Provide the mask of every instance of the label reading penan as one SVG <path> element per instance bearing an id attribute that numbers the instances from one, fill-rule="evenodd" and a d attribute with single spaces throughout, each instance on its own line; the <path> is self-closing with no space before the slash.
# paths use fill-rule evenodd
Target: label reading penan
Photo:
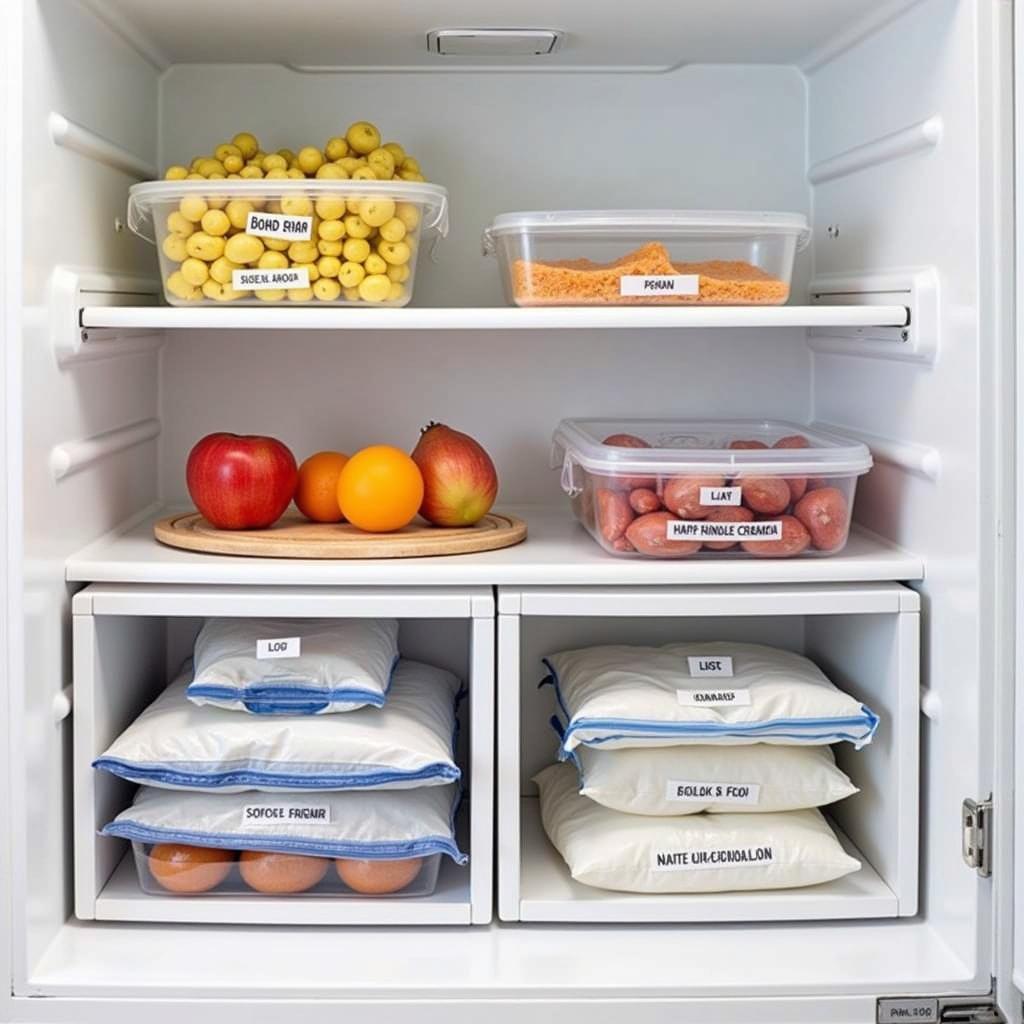
<path id="1" fill-rule="evenodd" d="M 651 871 L 674 871 L 720 868 L 722 869 L 769 865 L 775 860 L 775 852 L 772 846 L 748 847 L 652 852 Z"/>
<path id="2" fill-rule="evenodd" d="M 734 674 L 733 667 L 733 660 L 731 656 L 687 656 L 689 673 L 690 677 L 713 677 L 732 678 Z"/>
<path id="3" fill-rule="evenodd" d="M 275 804 L 264 804 L 260 805 L 244 805 L 242 811 L 243 824 L 264 824 L 297 823 L 307 825 L 322 825 L 331 824 L 331 807 L 327 804 L 307 804 L 297 805 Z"/>
<path id="4" fill-rule="evenodd" d="M 249 235 L 292 241 L 310 240 L 312 236 L 313 216 L 290 215 L 257 211 L 250 211 L 246 221 L 245 233 Z"/>
<path id="5" fill-rule="evenodd" d="M 714 522 L 699 520 L 668 520 L 666 526 L 666 536 L 668 540 L 711 541 L 737 542 L 742 541 L 773 541 L 782 539 L 782 520 L 774 521 L 732 522 L 718 521 Z"/>
<path id="6" fill-rule="evenodd" d="M 647 296 L 668 295 L 699 296 L 699 275 L 626 275 L 620 278 L 620 296 Z"/>
<path id="7" fill-rule="evenodd" d="M 666 785 L 666 799 L 675 802 L 706 802 L 720 804 L 755 805 L 759 803 L 761 784 L 667 780 Z"/>
<path id="8" fill-rule="evenodd" d="M 301 637 L 258 639 L 256 656 L 258 660 L 298 657 L 301 653 Z"/>
<path id="9" fill-rule="evenodd" d="M 265 269 L 237 269 L 232 271 L 232 287 L 237 291 L 269 290 L 280 289 L 302 289 L 310 287 L 308 266 Z"/>
<path id="10" fill-rule="evenodd" d="M 732 689 L 718 688 L 716 689 L 690 690 L 677 690 L 677 698 L 679 705 L 687 707 L 722 707 L 751 706 L 751 697 L 749 689 Z"/>
<path id="11" fill-rule="evenodd" d="M 742 497 L 742 488 L 738 486 L 726 487 L 701 487 L 699 500 L 700 506 L 740 506 Z"/>

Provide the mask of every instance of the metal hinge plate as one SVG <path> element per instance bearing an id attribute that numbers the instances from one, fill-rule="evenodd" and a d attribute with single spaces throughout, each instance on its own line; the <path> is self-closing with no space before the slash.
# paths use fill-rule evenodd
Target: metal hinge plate
<path id="1" fill-rule="evenodd" d="M 966 864 L 976 870 L 981 877 L 989 877 L 992 873 L 992 829 L 993 807 L 991 796 L 981 802 L 968 798 L 962 802 L 962 853 Z"/>

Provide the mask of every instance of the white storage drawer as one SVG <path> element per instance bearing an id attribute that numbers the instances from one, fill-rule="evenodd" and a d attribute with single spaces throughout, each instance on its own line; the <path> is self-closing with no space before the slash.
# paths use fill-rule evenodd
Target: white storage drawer
<path id="1" fill-rule="evenodd" d="M 494 598 L 490 588 L 286 588 L 159 586 L 92 584 L 74 597 L 74 780 L 75 914 L 84 920 L 269 924 L 394 925 L 484 924 L 492 917 Z M 128 842 L 98 835 L 98 830 L 131 802 L 134 785 L 91 767 L 91 763 L 161 691 L 188 653 L 204 617 L 269 616 L 291 618 L 390 617 L 400 620 L 399 644 L 402 655 L 454 671 L 469 689 L 459 708 L 459 761 L 466 790 L 458 821 L 460 847 L 469 854 L 470 864 L 462 868 L 444 856 L 436 888 L 431 895 L 397 899 L 245 896 L 206 894 L 200 897 L 148 895 L 141 890 Z"/>
<path id="2" fill-rule="evenodd" d="M 499 917 L 507 921 L 588 922 L 698 922 L 815 920 L 914 916 L 918 903 L 919 685 L 919 597 L 914 591 L 897 584 L 772 587 L 500 588 L 498 606 L 498 820 Z M 763 643 L 800 652 L 816 662 L 835 684 L 869 706 L 881 719 L 874 740 L 860 751 L 845 743 L 834 748 L 838 762 L 861 792 L 824 810 L 845 848 L 864 864 L 861 870 L 832 882 L 793 890 L 689 895 L 640 895 L 606 891 L 576 883 L 541 827 L 533 774 L 555 760 L 557 741 L 548 722 L 554 708 L 551 688 L 536 686 L 547 673 L 540 659 L 559 650 L 606 643 L 659 644 L 676 641 L 720 639 Z"/>

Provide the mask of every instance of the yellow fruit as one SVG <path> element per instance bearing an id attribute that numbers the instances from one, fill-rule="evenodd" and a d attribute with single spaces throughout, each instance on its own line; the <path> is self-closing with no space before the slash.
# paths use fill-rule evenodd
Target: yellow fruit
<path id="1" fill-rule="evenodd" d="M 350 261 L 358 263 L 364 263 L 370 253 L 370 247 L 368 242 L 362 238 L 348 238 L 343 245 L 343 254 L 346 261 Z"/>
<path id="2" fill-rule="evenodd" d="M 312 290 L 315 298 L 321 301 L 334 301 L 339 298 L 341 291 L 341 287 L 336 279 L 321 277 L 313 284 Z"/>
<path id="3" fill-rule="evenodd" d="M 337 278 L 342 264 L 335 256 L 322 256 L 316 265 L 321 276 L 327 278 Z"/>
<path id="4" fill-rule="evenodd" d="M 201 222 L 202 230 L 209 235 L 216 236 L 221 236 L 226 235 L 231 226 L 231 222 L 228 216 L 223 210 L 215 209 L 210 209 L 203 216 Z"/>
<path id="5" fill-rule="evenodd" d="M 324 148 L 324 153 L 328 161 L 336 161 L 348 155 L 349 151 L 349 147 L 347 141 L 342 137 L 332 137 L 327 142 Z"/>
<path id="6" fill-rule="evenodd" d="M 196 169 L 199 174 L 209 177 L 215 174 L 226 175 L 226 169 L 219 159 L 207 158 L 200 161 Z"/>
<path id="7" fill-rule="evenodd" d="M 225 241 L 223 237 L 217 237 L 209 235 L 204 232 L 196 232 L 186 240 L 186 250 L 188 255 L 207 262 L 212 262 L 224 254 L 225 246 Z"/>
<path id="8" fill-rule="evenodd" d="M 335 162 L 350 176 L 362 165 L 358 157 L 351 156 L 346 156 Z"/>
<path id="9" fill-rule="evenodd" d="M 180 271 L 185 280 L 192 286 L 201 286 L 209 279 L 209 267 L 203 260 L 195 258 L 188 258 L 181 265 Z"/>
<path id="10" fill-rule="evenodd" d="M 238 234 L 228 239 L 223 255 L 232 262 L 238 265 L 253 263 L 259 259 L 264 251 L 264 245 L 260 238 L 243 234 Z"/>
<path id="11" fill-rule="evenodd" d="M 314 175 L 324 162 L 324 156 L 318 148 L 308 146 L 301 149 L 298 153 L 296 159 L 299 167 L 306 175 Z"/>
<path id="12" fill-rule="evenodd" d="M 383 143 L 383 149 L 391 154 L 395 167 L 400 166 L 406 155 L 402 146 L 395 142 Z"/>
<path id="13" fill-rule="evenodd" d="M 374 171 L 368 167 L 359 167 L 351 176 L 352 180 L 378 180 Z"/>
<path id="14" fill-rule="evenodd" d="M 184 260 L 187 255 L 185 238 L 177 234 L 172 233 L 167 235 L 164 239 L 161 247 L 164 254 L 167 258 L 176 262 L 180 262 Z"/>
<path id="15" fill-rule="evenodd" d="M 245 165 L 244 159 L 239 155 L 228 155 L 222 161 L 229 177 L 239 172 Z"/>
<path id="16" fill-rule="evenodd" d="M 179 201 L 179 211 L 184 218 L 194 223 L 199 223 L 209 207 L 205 199 L 200 196 L 190 195 L 186 195 Z"/>
<path id="17" fill-rule="evenodd" d="M 288 255 L 293 262 L 304 264 L 316 262 L 319 256 L 319 251 L 315 242 L 311 241 L 297 241 L 290 244 L 288 251 Z"/>
<path id="18" fill-rule="evenodd" d="M 225 208 L 225 212 L 231 226 L 239 230 L 244 230 L 247 223 L 248 215 L 254 208 L 251 202 L 244 200 L 239 200 L 235 199 L 228 202 Z"/>
<path id="19" fill-rule="evenodd" d="M 411 250 L 409 244 L 404 241 L 394 242 L 382 241 L 378 245 L 378 252 L 388 264 L 397 265 L 402 265 L 408 263 L 411 257 Z"/>
<path id="20" fill-rule="evenodd" d="M 312 288 L 303 288 L 299 289 L 289 289 L 287 292 L 287 297 L 290 301 L 297 302 L 309 302 L 313 300 L 314 294 Z"/>
<path id="21" fill-rule="evenodd" d="M 372 228 L 368 225 L 355 213 L 349 213 L 345 217 L 343 222 L 349 239 L 365 239 L 369 237 L 372 232 Z"/>
<path id="22" fill-rule="evenodd" d="M 273 251 L 265 251 L 260 257 L 257 264 L 258 268 L 263 269 L 282 269 L 289 266 L 289 262 L 284 253 Z"/>
<path id="23" fill-rule="evenodd" d="M 420 217 L 419 208 L 414 204 L 406 202 L 401 202 L 396 205 L 396 217 L 404 223 L 408 231 L 414 231 L 418 226 L 420 222 Z"/>
<path id="24" fill-rule="evenodd" d="M 180 270 L 177 270 L 168 277 L 166 284 L 167 290 L 177 298 L 189 301 L 198 301 L 202 296 L 200 289 L 188 283 L 182 274 Z"/>
<path id="25" fill-rule="evenodd" d="M 287 292 L 283 289 L 271 289 L 267 290 L 258 290 L 253 293 L 262 301 L 271 302 L 279 302 L 285 299 Z"/>
<path id="26" fill-rule="evenodd" d="M 202 286 L 202 291 L 205 296 L 215 301 L 224 302 L 233 301 L 243 297 L 243 293 L 234 289 L 230 283 L 221 283 L 209 278 Z"/>
<path id="27" fill-rule="evenodd" d="M 345 300 L 349 302 L 356 302 L 361 301 L 357 287 L 344 287 L 342 291 Z"/>
<path id="28" fill-rule="evenodd" d="M 252 165 L 248 165 L 239 172 L 242 179 L 255 179 L 263 177 L 263 173 L 259 166 Z"/>
<path id="29" fill-rule="evenodd" d="M 404 297 L 404 289 L 401 283 L 392 281 L 389 290 L 387 301 L 397 301 Z"/>
<path id="30" fill-rule="evenodd" d="M 325 196 L 318 199 L 315 205 L 316 213 L 326 222 L 338 220 L 345 215 L 346 210 L 345 199 L 329 196 Z"/>
<path id="31" fill-rule="evenodd" d="M 305 196 L 286 196 L 281 199 L 281 209 L 283 213 L 292 216 L 312 216 L 314 210 L 312 201 Z"/>
<path id="32" fill-rule="evenodd" d="M 265 178 L 268 180 L 285 180 L 289 179 L 289 174 L 287 170 L 276 167 L 274 167 L 265 171 Z"/>
<path id="33" fill-rule="evenodd" d="M 230 284 L 232 280 L 232 274 L 235 269 L 240 269 L 239 265 L 234 263 L 225 257 L 221 257 L 214 261 L 209 270 L 210 278 L 215 281 L 222 284 Z"/>
<path id="34" fill-rule="evenodd" d="M 377 148 L 367 156 L 368 166 L 374 171 L 376 176 L 382 180 L 387 180 L 391 178 L 395 171 L 395 160 L 391 153 L 387 150 L 383 148 Z"/>
<path id="35" fill-rule="evenodd" d="M 395 216 L 379 227 L 380 236 L 384 241 L 393 242 L 397 242 L 403 240 L 407 232 L 406 226 L 402 220 Z"/>
<path id="36" fill-rule="evenodd" d="M 340 166 L 335 163 L 324 163 L 316 172 L 315 178 L 320 179 L 328 179 L 343 180 L 349 177 L 348 173 Z"/>
<path id="37" fill-rule="evenodd" d="M 340 241 L 331 241 L 320 239 L 317 243 L 318 252 L 323 256 L 341 256 L 343 251 L 343 243 Z"/>
<path id="38" fill-rule="evenodd" d="M 342 264 L 339 270 L 339 282 L 347 289 L 355 289 L 365 277 L 365 270 L 360 263 L 350 261 Z M 346 297 L 352 299 L 358 298 L 358 291 L 355 295 Z"/>
<path id="39" fill-rule="evenodd" d="M 401 265 L 388 265 L 386 273 L 388 277 L 392 282 L 403 283 L 407 281 L 410 275 L 409 264 L 403 264 Z"/>
<path id="40" fill-rule="evenodd" d="M 364 262 L 364 269 L 368 275 L 382 274 L 386 274 L 388 264 L 384 260 L 379 254 L 371 252 Z"/>
<path id="41" fill-rule="evenodd" d="M 185 179 L 190 170 L 180 165 L 173 165 L 168 167 L 164 176 L 166 180 L 181 180 Z"/>
<path id="42" fill-rule="evenodd" d="M 381 140 L 379 131 L 372 123 L 363 121 L 353 123 L 347 130 L 345 138 L 350 148 L 358 154 L 367 155 L 380 146 Z"/>
<path id="43" fill-rule="evenodd" d="M 281 252 L 287 251 L 291 243 L 285 239 L 280 239 L 261 236 L 262 241 L 266 248 Z"/>
<path id="44" fill-rule="evenodd" d="M 287 159 L 279 154 L 276 153 L 265 156 L 262 162 L 262 167 L 265 173 L 273 170 L 279 170 L 286 171 L 288 167 L 289 163 Z"/>
<path id="45" fill-rule="evenodd" d="M 247 160 L 252 158 L 259 150 L 259 145 L 258 141 L 254 135 L 248 132 L 242 132 L 237 134 L 233 137 L 232 142 L 239 150 L 241 155 Z"/>
<path id="46" fill-rule="evenodd" d="M 359 286 L 359 295 L 364 301 L 373 302 L 379 302 L 386 301 L 390 292 L 392 282 L 384 275 L 369 275 L 363 279 Z"/>
<path id="47" fill-rule="evenodd" d="M 396 205 L 394 201 L 387 199 L 367 199 L 360 202 L 358 210 L 359 217 L 367 224 L 372 227 L 379 227 L 386 223 L 394 217 Z"/>
<path id="48" fill-rule="evenodd" d="M 342 238 L 345 233 L 345 229 L 344 225 L 340 220 L 334 219 L 326 219 L 320 223 L 318 230 L 318 234 L 320 238 L 328 241 L 336 241 Z"/>

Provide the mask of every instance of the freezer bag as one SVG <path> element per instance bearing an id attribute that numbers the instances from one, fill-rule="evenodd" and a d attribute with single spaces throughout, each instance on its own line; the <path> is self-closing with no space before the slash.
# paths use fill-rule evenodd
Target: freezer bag
<path id="1" fill-rule="evenodd" d="M 785 746 L 759 743 L 742 745 L 696 745 L 610 749 L 600 746 L 579 746 L 569 755 L 579 774 L 579 793 L 601 805 L 625 813 L 654 816 L 679 816 L 707 811 L 715 813 L 758 813 L 796 810 L 828 805 L 859 792 L 837 764 L 830 746 Z"/>
<path id="2" fill-rule="evenodd" d="M 833 685 L 813 662 L 793 652 L 762 645 L 725 641 L 668 644 L 660 647 L 609 645 L 561 652 L 544 659 L 566 724 L 560 754 L 563 758 L 581 744 L 613 748 L 673 746 L 688 743 L 748 744 L 753 743 L 826 745 L 847 740 L 859 748 L 871 741 L 879 720 L 871 710 Z"/>
<path id="3" fill-rule="evenodd" d="M 539 786 L 542 826 L 577 882 L 598 888 L 637 893 L 692 893 L 784 889 L 820 884 L 860 870 L 861 863 L 846 853 L 818 809 L 759 814 L 704 814 L 675 817 L 649 817 L 612 811 L 579 794 L 574 768 L 564 764 L 547 767 L 532 779 Z"/>
<path id="4" fill-rule="evenodd" d="M 366 706 L 383 706 L 398 659 L 398 622 L 393 619 L 302 619 L 216 618 L 205 621 L 194 647 L 194 676 L 185 693 L 191 702 L 259 714 L 316 714 L 351 711 Z"/>
<path id="5" fill-rule="evenodd" d="M 185 698 L 189 672 L 182 673 L 92 765 L 137 783 L 173 789 L 196 789 L 208 791 L 382 789 L 442 785 L 461 778 L 453 754 L 460 683 L 451 672 L 402 658 L 396 670 L 385 707 L 366 707 L 341 715 L 281 716 L 252 716 L 218 708 L 196 706 Z"/>

